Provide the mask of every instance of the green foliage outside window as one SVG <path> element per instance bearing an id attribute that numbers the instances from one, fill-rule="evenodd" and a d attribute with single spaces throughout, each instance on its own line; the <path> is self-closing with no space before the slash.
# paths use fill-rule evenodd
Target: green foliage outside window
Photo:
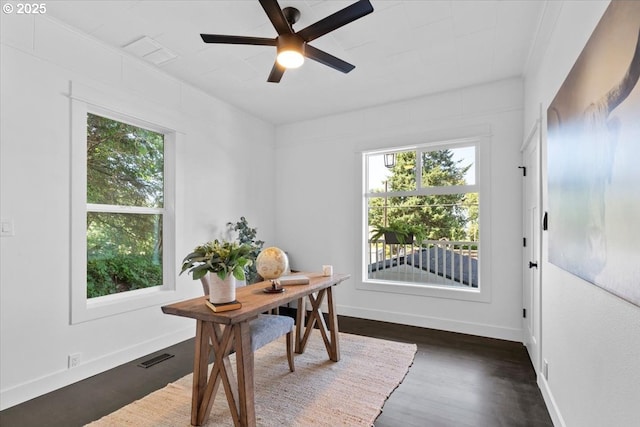
<path id="1" fill-rule="evenodd" d="M 164 139 L 164 135 L 142 128 L 88 113 L 87 124 L 87 203 L 126 206 L 162 207 L 163 203 Z"/>
<path id="2" fill-rule="evenodd" d="M 89 298 L 153 286 L 162 285 L 162 213 L 124 213 L 117 210 L 123 207 L 137 207 L 158 209 L 163 207 L 164 181 L 164 135 L 142 128 L 88 113 L 87 122 L 87 203 L 104 206 L 99 213 L 89 210 L 87 217 L 87 297 Z"/>
<path id="3" fill-rule="evenodd" d="M 148 287 L 152 284 L 162 284 L 162 265 L 150 262 L 148 256 L 134 255 L 116 255 L 111 257 L 96 258 L 88 261 L 87 270 L 87 297 L 90 298 L 121 292 L 144 288 Z"/>

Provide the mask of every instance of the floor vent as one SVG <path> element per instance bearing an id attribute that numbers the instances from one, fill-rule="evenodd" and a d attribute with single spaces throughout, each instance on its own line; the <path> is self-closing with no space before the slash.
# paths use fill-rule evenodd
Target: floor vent
<path id="1" fill-rule="evenodd" d="M 166 353 L 159 355 L 152 358 L 148 360 L 142 362 L 137 365 L 138 366 L 144 368 L 149 368 L 149 367 L 164 361 L 173 357 L 174 357 L 174 355 Z"/>

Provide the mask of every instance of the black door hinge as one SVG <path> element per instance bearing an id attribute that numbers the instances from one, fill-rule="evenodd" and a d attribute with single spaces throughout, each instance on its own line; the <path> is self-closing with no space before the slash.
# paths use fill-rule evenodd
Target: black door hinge
<path id="1" fill-rule="evenodd" d="M 523 308 L 523 318 L 526 318 L 526 308 Z"/>
<path id="2" fill-rule="evenodd" d="M 517 168 L 522 169 L 523 175 L 524 176 L 526 176 L 526 167 L 524 166 L 520 166 Z"/>
<path id="3" fill-rule="evenodd" d="M 526 247 L 527 246 L 526 237 L 523 237 L 523 247 Z"/>

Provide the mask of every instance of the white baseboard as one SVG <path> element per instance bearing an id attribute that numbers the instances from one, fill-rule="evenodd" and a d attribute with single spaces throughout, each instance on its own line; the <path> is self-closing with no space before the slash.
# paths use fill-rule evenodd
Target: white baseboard
<path id="1" fill-rule="evenodd" d="M 566 424 L 560 412 L 554 399 L 548 384 L 543 375 L 537 374 L 537 382 L 538 386 L 541 391 L 544 400 L 553 423 L 555 427 L 566 427 Z"/>
<path id="2" fill-rule="evenodd" d="M 85 361 L 75 368 L 61 370 L 21 384 L 0 391 L 0 410 L 6 409 L 26 401 L 74 383 L 162 349 L 193 337 L 194 333 L 193 326 L 164 335 L 152 339 L 105 355 L 96 359 Z"/>
<path id="3" fill-rule="evenodd" d="M 377 310 L 341 305 L 337 304 L 337 308 L 338 314 L 342 315 L 402 324 L 468 334 L 473 335 L 519 342 L 523 342 L 523 330 L 508 328 L 492 325 L 482 324 L 445 319 L 427 316 L 421 316 L 410 314 L 384 310 Z"/>

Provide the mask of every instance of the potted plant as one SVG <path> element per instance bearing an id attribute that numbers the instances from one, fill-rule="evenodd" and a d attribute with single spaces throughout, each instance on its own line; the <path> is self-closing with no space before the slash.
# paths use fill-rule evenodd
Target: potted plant
<path id="1" fill-rule="evenodd" d="M 255 283 L 259 277 L 255 264 L 258 255 L 261 251 L 265 242 L 256 238 L 257 233 L 257 229 L 250 227 L 245 217 L 243 215 L 235 224 L 228 221 L 227 226 L 230 231 L 236 231 L 238 234 L 238 242 L 241 244 L 245 244 L 251 247 L 251 250 L 247 256 L 252 262 L 245 268 L 246 283 Z"/>
<path id="2" fill-rule="evenodd" d="M 395 221 L 386 226 L 377 226 L 372 229 L 372 233 L 370 241 L 374 242 L 384 236 L 384 240 L 386 244 L 408 244 L 413 242 L 415 238 L 418 242 L 422 242 L 426 236 L 423 227 L 409 224 L 405 222 Z"/>
<path id="3" fill-rule="evenodd" d="M 184 258 L 180 274 L 186 271 L 192 274 L 194 280 L 202 279 L 209 272 L 209 298 L 212 303 L 220 304 L 235 301 L 235 280 L 245 280 L 245 268 L 253 262 L 249 256 L 252 248 L 248 245 L 227 241 L 221 241 L 217 239 L 198 246 Z"/>

